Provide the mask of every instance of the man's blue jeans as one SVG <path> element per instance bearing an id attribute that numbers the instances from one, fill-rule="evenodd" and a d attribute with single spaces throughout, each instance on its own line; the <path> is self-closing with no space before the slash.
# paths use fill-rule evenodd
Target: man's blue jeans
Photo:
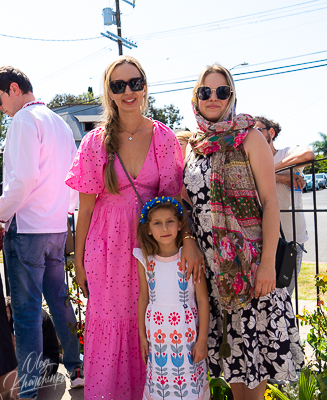
<path id="1" fill-rule="evenodd" d="M 66 368 L 70 371 L 82 364 L 79 358 L 79 342 L 76 334 L 71 333 L 76 321 L 75 315 L 70 302 L 67 307 L 67 286 L 65 282 L 64 261 L 64 248 L 67 233 L 27 234 L 18 234 L 15 216 L 4 239 L 4 250 L 8 269 L 14 324 L 18 365 L 18 373 L 21 398 L 36 397 L 41 371 L 47 366 L 42 365 L 43 353 L 42 318 L 41 312 L 42 300 L 42 292 L 50 309 L 58 336 L 64 350 L 63 362 Z"/>

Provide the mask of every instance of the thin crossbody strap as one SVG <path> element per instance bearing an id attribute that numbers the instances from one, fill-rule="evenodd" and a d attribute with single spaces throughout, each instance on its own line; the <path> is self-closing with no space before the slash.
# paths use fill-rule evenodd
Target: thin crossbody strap
<path id="1" fill-rule="evenodd" d="M 118 152 L 116 153 L 118 158 L 125 173 L 137 196 L 143 208 L 143 203 L 140 196 L 137 191 L 134 184 L 133 183 L 129 174 L 126 169 L 122 160 Z"/>

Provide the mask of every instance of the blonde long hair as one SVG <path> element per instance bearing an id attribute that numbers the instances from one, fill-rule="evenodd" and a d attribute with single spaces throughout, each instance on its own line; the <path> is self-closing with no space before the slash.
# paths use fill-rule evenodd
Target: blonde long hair
<path id="1" fill-rule="evenodd" d="M 217 63 L 211 65 L 204 68 L 199 76 L 195 86 L 193 89 L 193 97 L 192 99 L 194 104 L 197 111 L 199 111 L 198 104 L 197 91 L 198 87 L 203 86 L 204 81 L 207 76 L 212 73 L 217 73 L 221 74 L 226 78 L 227 84 L 231 87 L 232 93 L 230 97 L 226 108 L 224 112 L 220 117 L 217 122 L 221 122 L 226 118 L 228 114 L 233 113 L 234 106 L 236 101 L 236 94 L 234 81 L 230 71 L 226 68 Z"/>
<path id="2" fill-rule="evenodd" d="M 145 92 L 144 98 L 140 110 L 143 116 L 147 110 L 148 100 L 148 93 L 146 75 L 140 63 L 134 58 L 130 56 L 121 56 L 108 65 L 104 73 L 103 82 L 104 94 L 103 92 L 102 103 L 103 111 L 101 121 L 99 124 L 104 127 L 104 142 L 107 154 L 107 155 L 119 152 L 120 143 L 119 132 L 119 114 L 117 104 L 110 98 L 111 90 L 109 84 L 112 73 L 116 67 L 125 64 L 130 64 L 136 67 L 144 79 L 146 83 L 144 88 Z M 114 165 L 114 159 L 109 159 L 105 169 L 104 174 L 105 185 L 109 192 L 113 194 L 119 194 L 118 181 Z"/>

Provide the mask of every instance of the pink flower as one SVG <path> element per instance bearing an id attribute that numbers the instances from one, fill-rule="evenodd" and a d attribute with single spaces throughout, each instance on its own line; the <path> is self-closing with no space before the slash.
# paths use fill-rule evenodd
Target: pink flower
<path id="1" fill-rule="evenodd" d="M 168 379 L 167 378 L 163 376 L 159 376 L 157 379 L 157 380 L 162 386 L 166 384 L 168 381 Z"/>
<path id="2" fill-rule="evenodd" d="M 151 310 L 148 310 L 146 316 L 148 321 L 150 321 L 151 317 Z"/>
<path id="3" fill-rule="evenodd" d="M 164 319 L 163 314 L 157 311 L 156 311 L 153 316 L 153 319 L 156 324 L 161 325 L 164 321 Z"/>
<path id="4" fill-rule="evenodd" d="M 197 375 L 199 376 L 203 371 L 203 367 L 201 366 L 200 365 L 197 369 Z"/>
<path id="5" fill-rule="evenodd" d="M 196 384 L 197 378 L 196 374 L 192 374 L 191 376 L 191 380 L 195 382 Z"/>
<path id="6" fill-rule="evenodd" d="M 243 280 L 242 275 L 239 271 L 236 276 L 232 285 L 233 289 L 234 289 L 236 294 L 240 293 L 242 291 L 243 287 Z"/>
<path id="7" fill-rule="evenodd" d="M 245 131 L 245 132 L 241 134 L 241 133 L 236 136 L 234 142 L 234 148 L 238 147 L 241 142 L 242 144 L 242 142 L 244 138 L 247 134 L 247 131 Z"/>
<path id="8" fill-rule="evenodd" d="M 192 312 L 188 311 L 190 310 L 185 310 L 185 320 L 186 324 L 188 324 L 193 320 L 193 316 Z"/>
<path id="9" fill-rule="evenodd" d="M 228 238 L 229 237 L 224 237 L 220 242 L 220 246 L 222 258 L 226 260 L 234 260 L 234 259 L 236 255 L 236 251 L 235 247 L 230 241 Z"/>
<path id="10" fill-rule="evenodd" d="M 175 383 L 180 386 L 183 386 L 181 385 L 187 381 L 181 376 L 179 376 L 174 379 L 174 383 Z"/>
<path id="11" fill-rule="evenodd" d="M 168 320 L 170 324 L 175 326 L 179 324 L 180 320 L 180 316 L 177 312 L 173 312 L 169 314 L 168 319 Z"/>
<path id="12" fill-rule="evenodd" d="M 197 309 L 194 307 L 191 308 L 194 318 L 198 317 L 197 316 Z"/>

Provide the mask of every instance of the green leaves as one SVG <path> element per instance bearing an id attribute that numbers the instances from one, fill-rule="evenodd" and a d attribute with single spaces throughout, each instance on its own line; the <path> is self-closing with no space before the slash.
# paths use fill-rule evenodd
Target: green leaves
<path id="1" fill-rule="evenodd" d="M 181 122 L 183 118 L 180 114 L 179 109 L 172 104 L 168 106 L 164 106 L 163 108 L 158 108 L 154 106 L 155 100 L 152 96 L 149 96 L 148 101 L 148 110 L 146 114 L 147 117 L 151 117 L 152 119 L 157 120 L 163 123 L 172 129 L 179 127 Z"/>

